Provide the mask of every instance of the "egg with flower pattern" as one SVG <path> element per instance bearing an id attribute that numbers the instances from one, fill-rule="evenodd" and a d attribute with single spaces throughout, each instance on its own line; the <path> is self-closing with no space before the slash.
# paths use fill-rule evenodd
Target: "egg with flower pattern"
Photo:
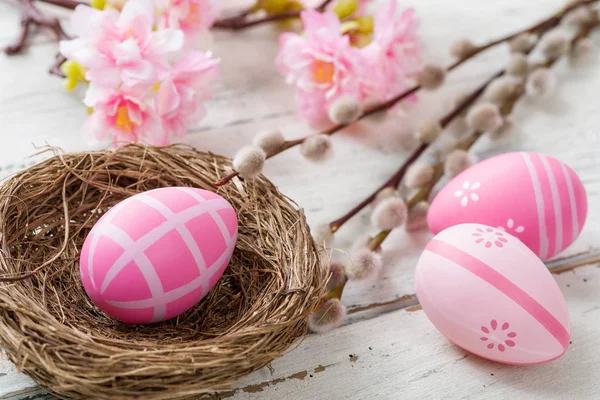
<path id="1" fill-rule="evenodd" d="M 463 224 L 453 226 L 436 235 L 427 245 L 418 262 L 415 275 L 417 297 L 426 315 L 439 331 L 455 344 L 477 355 L 498 362 L 521 365 L 539 364 L 558 358 L 567 350 L 570 342 L 571 326 L 566 304 L 557 284 L 547 268 L 535 254 L 519 240 L 502 230 L 479 224 Z"/>
<path id="2" fill-rule="evenodd" d="M 428 224 L 434 235 L 451 226 L 463 223 L 481 223 L 507 232 L 521 240 L 543 260 L 549 259 L 569 246 L 579 235 L 584 225 L 587 214 L 587 196 L 582 182 L 573 170 L 554 158 L 536 153 L 514 152 L 497 156 L 481 162 L 461 173 L 444 187 L 433 200 L 428 215 Z"/>
<path id="3" fill-rule="evenodd" d="M 128 198 L 116 205 L 102 216 L 87 236 L 80 255 L 80 272 L 84 288 L 91 300 L 104 312 L 121 321 L 128 323 L 143 324 L 163 321 L 177 316 L 194 306 L 211 290 L 220 278 L 228 264 L 234 250 L 237 238 L 238 226 L 236 213 L 229 202 L 215 193 L 200 189 L 180 187 L 169 187 L 147 191 Z"/>

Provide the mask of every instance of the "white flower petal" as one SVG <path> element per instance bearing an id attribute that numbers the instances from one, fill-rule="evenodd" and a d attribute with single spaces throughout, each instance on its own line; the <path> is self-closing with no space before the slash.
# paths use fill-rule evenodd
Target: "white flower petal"
<path id="1" fill-rule="evenodd" d="M 480 182 L 476 182 L 471 186 L 471 190 L 475 190 L 480 189 L 478 188 L 482 185 L 481 184 Z"/>
<path id="2" fill-rule="evenodd" d="M 512 219 L 508 219 L 507 223 L 507 227 L 509 228 L 513 228 L 514 226 L 514 220 Z"/>
<path id="3" fill-rule="evenodd" d="M 461 197 L 464 193 L 464 191 L 462 190 L 458 190 L 454 193 L 455 197 Z"/>
<path id="4" fill-rule="evenodd" d="M 149 50 L 152 54 L 157 55 L 179 51 L 183 47 L 184 41 L 184 36 L 183 31 L 172 29 L 163 29 L 165 30 L 160 30 L 151 34 L 150 45 Z"/>
<path id="5" fill-rule="evenodd" d="M 467 205 L 468 203 L 468 198 L 469 197 L 465 196 L 461 199 L 461 204 L 463 207 Z"/>
<path id="6" fill-rule="evenodd" d="M 515 229 L 515 230 L 517 233 L 521 233 L 525 230 L 524 226 L 520 226 Z"/>
<path id="7" fill-rule="evenodd" d="M 479 198 L 478 194 L 474 193 L 472 193 L 471 196 L 470 196 L 473 201 L 478 201 L 479 199 Z"/>

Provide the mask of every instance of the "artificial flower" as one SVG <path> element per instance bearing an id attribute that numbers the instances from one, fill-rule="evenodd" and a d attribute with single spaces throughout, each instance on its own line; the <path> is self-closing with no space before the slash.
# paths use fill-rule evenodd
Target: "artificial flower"
<path id="1" fill-rule="evenodd" d="M 168 78 L 161 83 L 156 95 L 155 103 L 157 114 L 161 122 L 162 134 L 161 144 L 167 144 L 172 136 L 183 136 L 189 124 L 196 122 L 204 116 L 205 112 L 203 101 L 210 99 L 212 93 L 209 88 L 209 84 L 218 74 L 217 61 L 208 53 L 196 51 L 189 53 L 174 66 Z"/>
<path id="2" fill-rule="evenodd" d="M 153 31 L 154 19 L 154 6 L 151 0 L 131 0 L 126 3 L 121 12 L 111 9 L 100 11 L 87 6 L 78 5 L 71 17 L 73 29 L 78 38 L 61 41 L 60 46 L 61 54 L 87 68 L 86 79 L 97 84 L 115 89 L 122 84 L 129 87 L 141 84 L 153 86 L 161 77 L 168 68 L 165 56 L 180 50 L 183 45 L 183 34 L 181 30 L 167 29 Z"/>
<path id="3" fill-rule="evenodd" d="M 352 47 L 347 36 L 342 35 L 340 22 L 335 14 L 331 12 L 322 13 L 312 10 L 304 10 L 301 15 L 305 30 L 303 35 L 292 33 L 283 33 L 280 38 L 280 50 L 276 62 L 278 68 L 285 77 L 287 82 L 296 86 L 298 99 L 300 106 L 300 111 L 303 116 L 313 121 L 324 118 L 331 103 L 340 97 L 346 95 L 361 100 L 367 96 L 369 72 L 368 64 L 359 50 Z"/>
<path id="4" fill-rule="evenodd" d="M 407 81 L 423 67 L 421 58 L 422 46 L 417 35 L 418 20 L 413 9 L 407 9 L 397 16 L 397 4 L 396 0 L 390 0 L 387 4 L 378 9 L 375 18 L 373 41 L 363 49 L 363 53 L 369 60 L 374 68 L 379 70 L 382 81 L 380 99 L 385 100 L 398 94 L 407 89 Z"/>
<path id="5" fill-rule="evenodd" d="M 171 28 L 180 30 L 185 34 L 186 47 L 191 48 L 200 48 L 207 47 L 210 42 L 211 36 L 209 30 L 218 16 L 219 8 L 216 0 L 157 0 L 157 25 L 158 29 L 166 29 Z"/>
<path id="6" fill-rule="evenodd" d="M 123 144 L 140 142 L 148 144 L 161 144 L 160 128 L 157 115 L 154 110 L 147 102 L 142 92 L 138 89 L 117 90 L 95 103 L 92 113 L 84 126 L 84 132 L 99 140 L 111 137 L 115 147 Z"/>

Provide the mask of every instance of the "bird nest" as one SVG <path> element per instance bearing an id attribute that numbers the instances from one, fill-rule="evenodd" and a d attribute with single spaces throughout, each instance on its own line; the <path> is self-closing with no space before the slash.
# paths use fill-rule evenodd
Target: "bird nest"
<path id="1" fill-rule="evenodd" d="M 130 145 L 115 151 L 68 154 L 59 154 L 10 178 L 0 188 L 0 221 L 1 225 L 0 268 L 0 343 L 17 366 L 41 385 L 59 397 L 110 399 L 185 399 L 228 390 L 235 380 L 266 365 L 289 349 L 294 341 L 305 334 L 307 317 L 320 299 L 324 285 L 317 250 L 310 236 L 303 213 L 264 177 L 244 182 L 238 180 L 216 189 L 210 183 L 232 171 L 228 159 L 181 146 L 158 148 Z M 237 212 L 239 223 L 239 237 L 231 262 L 219 282 L 199 304 L 178 317 L 162 323 L 147 325 L 126 325 L 104 314 L 88 298 L 81 283 L 79 269 L 79 252 L 88 233 L 103 212 L 129 196 L 151 189 L 171 186 L 186 186 L 215 191 L 229 201 Z"/>

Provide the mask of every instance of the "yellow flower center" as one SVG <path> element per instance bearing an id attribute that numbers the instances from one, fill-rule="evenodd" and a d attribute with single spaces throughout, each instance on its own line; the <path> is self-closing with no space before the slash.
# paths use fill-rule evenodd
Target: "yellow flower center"
<path id="1" fill-rule="evenodd" d="M 123 129 L 128 132 L 131 132 L 133 126 L 139 125 L 130 120 L 129 112 L 127 106 L 119 106 L 117 110 L 117 117 L 115 125 L 118 129 Z"/>
<path id="2" fill-rule="evenodd" d="M 316 60 L 312 66 L 312 75 L 315 81 L 320 84 L 331 83 L 333 79 L 335 72 L 335 68 L 333 63 L 320 60 Z"/>

